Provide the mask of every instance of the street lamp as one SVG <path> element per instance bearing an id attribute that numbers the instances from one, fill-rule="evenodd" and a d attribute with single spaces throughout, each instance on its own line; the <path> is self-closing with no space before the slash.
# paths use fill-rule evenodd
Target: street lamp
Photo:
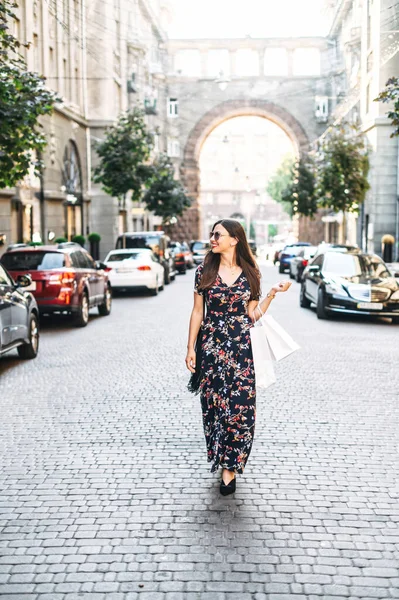
<path id="1" fill-rule="evenodd" d="M 225 91 L 230 81 L 230 79 L 229 78 L 225 76 L 223 71 L 220 71 L 219 73 L 219 77 L 215 80 L 215 84 L 216 82 L 218 86 L 221 91 Z"/>

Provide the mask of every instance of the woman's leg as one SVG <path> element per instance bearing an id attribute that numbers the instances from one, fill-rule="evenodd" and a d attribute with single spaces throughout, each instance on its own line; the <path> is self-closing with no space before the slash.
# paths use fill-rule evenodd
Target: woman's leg
<path id="1" fill-rule="evenodd" d="M 235 478 L 235 474 L 236 475 L 234 470 L 223 469 L 222 472 L 222 478 L 223 482 L 227 485 Z"/>

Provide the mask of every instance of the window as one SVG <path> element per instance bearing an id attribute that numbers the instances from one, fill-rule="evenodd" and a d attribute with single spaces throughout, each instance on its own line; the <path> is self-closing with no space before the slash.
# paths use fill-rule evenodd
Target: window
<path id="1" fill-rule="evenodd" d="M 201 56 L 199 50 L 184 49 L 186 50 L 181 50 L 176 53 L 174 61 L 174 71 L 179 74 L 184 76 L 193 77 L 199 77 L 201 74 Z"/>
<path id="2" fill-rule="evenodd" d="M 324 255 L 318 255 L 312 262 L 311 264 L 314 265 L 318 265 L 316 266 L 322 267 L 323 263 Z"/>
<path id="3" fill-rule="evenodd" d="M 173 118 L 174 118 L 178 117 L 179 113 L 179 104 L 178 99 L 174 98 L 169 98 L 168 103 L 168 117 Z"/>
<path id="4" fill-rule="evenodd" d="M 239 76 L 259 76 L 259 56 L 257 51 L 250 49 L 240 49 L 236 51 L 236 74 Z"/>
<path id="5" fill-rule="evenodd" d="M 293 74 L 296 76 L 316 76 L 320 75 L 320 52 L 318 48 L 298 48 L 294 50 L 293 63 Z"/>
<path id="6" fill-rule="evenodd" d="M 41 74 L 41 60 L 39 43 L 39 39 L 37 34 L 33 34 L 33 55 L 34 71 L 40 74 Z"/>
<path id="7" fill-rule="evenodd" d="M 207 57 L 207 76 L 216 77 L 223 73 L 223 75 L 228 76 L 230 72 L 230 55 L 228 50 L 224 49 L 212 49 L 208 50 Z"/>
<path id="8" fill-rule="evenodd" d="M 61 268 L 65 266 L 64 255 L 59 252 L 47 252 L 33 251 L 23 252 L 21 251 L 12 253 L 4 254 L 1 261 L 8 270 L 27 271 L 35 271 L 57 269 Z"/>
<path id="9" fill-rule="evenodd" d="M 179 158 L 180 156 L 180 144 L 178 140 L 174 138 L 168 138 L 167 149 L 168 156 L 174 158 Z"/>
<path id="10" fill-rule="evenodd" d="M 76 268 L 86 269 L 91 268 L 95 268 L 95 266 L 93 266 L 91 257 L 86 253 L 81 251 L 76 251 L 71 254 L 71 257 L 72 265 Z"/>
<path id="11" fill-rule="evenodd" d="M 12 284 L 12 282 L 5 270 L 0 265 L 0 285 L 11 286 Z"/>
<path id="12" fill-rule="evenodd" d="M 284 76 L 288 74 L 288 67 L 287 52 L 285 48 L 268 48 L 265 50 L 264 71 L 265 76 Z"/>

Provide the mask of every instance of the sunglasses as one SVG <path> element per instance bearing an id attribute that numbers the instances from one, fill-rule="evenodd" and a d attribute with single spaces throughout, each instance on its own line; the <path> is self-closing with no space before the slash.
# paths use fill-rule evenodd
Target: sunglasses
<path id="1" fill-rule="evenodd" d="M 222 234 L 218 231 L 214 232 L 210 232 L 209 237 L 211 240 L 213 236 L 216 242 L 217 241 L 221 238 L 219 237 L 228 236 L 230 235 L 228 234 Z"/>

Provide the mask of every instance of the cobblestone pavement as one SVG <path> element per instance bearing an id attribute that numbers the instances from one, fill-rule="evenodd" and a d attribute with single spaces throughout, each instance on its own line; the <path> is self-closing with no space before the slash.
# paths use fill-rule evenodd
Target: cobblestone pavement
<path id="1" fill-rule="evenodd" d="M 254 447 L 244 475 L 239 478 L 235 497 L 221 498 L 218 489 L 220 473 L 211 475 L 206 459 L 199 400 L 186 391 L 185 349 L 194 275 L 193 270 L 169 286 L 158 297 L 128 296 L 115 299 L 111 317 L 93 316 L 87 329 L 75 329 L 61 319 L 43 327 L 40 356 L 35 361 L 21 362 L 13 354 L 0 360 L 2 466 L 0 513 L 0 600 L 250 600 L 317 600 L 399 598 L 398 327 L 388 323 L 346 319 L 318 321 L 314 312 L 298 308 L 298 284 L 272 302 L 272 312 L 301 345 L 303 349 L 278 365 L 278 384 L 259 395 Z M 281 278 L 274 267 L 264 267 L 266 287 Z"/>

